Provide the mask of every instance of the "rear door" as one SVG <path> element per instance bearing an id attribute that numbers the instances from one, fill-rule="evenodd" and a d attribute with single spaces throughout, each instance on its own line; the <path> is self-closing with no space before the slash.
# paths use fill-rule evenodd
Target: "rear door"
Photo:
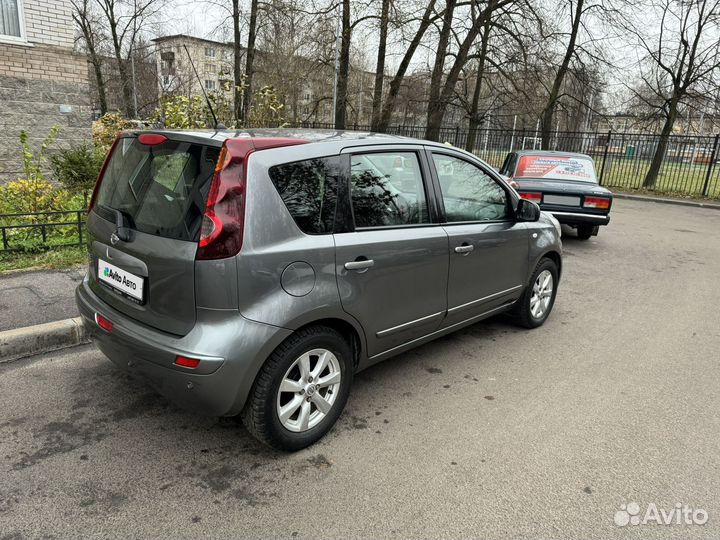
<path id="1" fill-rule="evenodd" d="M 523 290 L 527 274 L 529 243 L 527 225 L 515 221 L 510 198 L 506 188 L 487 170 L 459 153 L 432 150 L 431 156 L 443 207 L 444 222 L 443 226 L 449 238 L 448 312 L 443 327 L 483 315 L 518 298 Z"/>
<path id="2" fill-rule="evenodd" d="M 194 266 L 202 218 L 214 169 L 219 157 L 220 143 L 205 144 L 186 140 L 173 140 L 157 135 L 149 138 L 129 136 L 118 140 L 108 161 L 88 219 L 90 258 L 90 288 L 108 305 L 132 318 L 166 332 L 183 336 L 194 326 L 195 318 Z M 118 223 L 124 231 L 118 231 Z"/>
<path id="3" fill-rule="evenodd" d="M 391 149 L 383 148 L 373 151 L 354 150 L 347 158 L 350 163 L 349 199 L 352 206 L 350 213 L 354 219 L 350 232 L 335 234 L 337 279 L 343 308 L 361 323 L 365 331 L 369 357 L 381 353 L 438 329 L 446 312 L 446 293 L 448 269 L 448 236 L 435 220 L 436 210 L 427 190 L 429 174 L 428 166 L 421 148 L 409 146 Z"/>

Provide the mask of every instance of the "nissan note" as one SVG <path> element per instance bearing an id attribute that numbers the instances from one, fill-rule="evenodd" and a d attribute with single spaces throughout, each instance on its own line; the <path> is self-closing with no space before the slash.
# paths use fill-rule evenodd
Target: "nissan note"
<path id="1" fill-rule="evenodd" d="M 373 134 L 302 130 L 262 130 L 254 131 L 145 131 L 120 133 L 108 155 L 92 197 L 87 222 L 90 259 L 88 274 L 75 293 L 82 318 L 99 349 L 118 366 L 144 378 L 167 398 L 198 413 L 219 416 L 241 415 L 249 431 L 264 443 L 282 450 L 297 450 L 318 441 L 333 426 L 346 404 L 354 373 L 380 361 L 498 313 L 507 312 L 521 325 L 532 329 L 544 323 L 553 307 L 561 272 L 560 225 L 533 202 L 522 199 L 492 168 L 471 154 L 452 147 L 421 140 Z"/>

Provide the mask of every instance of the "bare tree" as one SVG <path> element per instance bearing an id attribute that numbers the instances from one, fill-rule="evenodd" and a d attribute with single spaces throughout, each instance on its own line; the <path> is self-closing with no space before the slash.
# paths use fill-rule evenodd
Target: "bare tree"
<path id="1" fill-rule="evenodd" d="M 347 99 L 350 65 L 350 55 L 351 35 L 352 29 L 350 11 L 350 0 L 341 0 L 341 31 L 339 59 L 339 63 L 337 77 L 337 94 L 334 114 L 335 120 L 334 125 L 335 129 L 346 129 Z"/>
<path id="2" fill-rule="evenodd" d="M 241 57 L 242 53 L 240 39 L 241 41 L 240 24 L 240 11 L 239 0 L 232 0 L 232 11 L 231 16 L 233 23 L 233 80 L 234 84 L 233 91 L 233 116 L 237 125 L 242 120 L 242 80 Z"/>
<path id="3" fill-rule="evenodd" d="M 108 111 L 105 80 L 102 70 L 102 58 L 98 46 L 98 39 L 101 32 L 101 24 L 98 19 L 97 14 L 92 11 L 91 0 L 72 0 L 72 15 L 75 22 L 80 29 L 87 53 L 88 59 L 93 68 L 98 94 L 101 115 L 103 115 Z"/>
<path id="4" fill-rule="evenodd" d="M 138 38 L 148 21 L 154 17 L 163 6 L 165 0 L 95 0 L 104 15 L 110 34 L 114 54 L 117 64 L 120 81 L 122 88 L 124 109 L 127 116 L 132 117 L 136 116 L 131 76 L 128 70 L 128 61 L 132 55 Z"/>
<path id="5" fill-rule="evenodd" d="M 255 47 L 258 23 L 258 14 L 259 4 L 258 0 L 251 0 L 246 57 L 245 77 L 242 102 L 242 122 L 246 121 L 250 110 L 253 88 L 254 63 L 256 50 Z M 239 51 L 239 45 L 235 46 L 235 54 L 238 55 Z"/>
<path id="6" fill-rule="evenodd" d="M 664 120 L 658 144 L 642 186 L 651 189 L 655 186 L 667 149 L 669 138 L 673 130 L 680 106 L 705 89 L 707 82 L 712 86 L 712 77 L 720 68 L 720 59 L 717 53 L 717 45 L 720 35 L 718 31 L 720 20 L 720 0 L 653 0 L 649 6 L 653 14 L 658 14 L 660 22 L 655 33 L 650 36 L 647 28 L 640 21 L 632 29 L 643 55 L 640 65 L 642 84 L 633 90 L 636 98 L 659 112 Z"/>
<path id="7" fill-rule="evenodd" d="M 373 96 L 371 128 L 374 131 L 378 129 L 380 123 L 385 65 L 386 50 L 389 19 L 389 12 L 391 0 L 382 0 L 379 29 L 379 39 L 375 74 Z"/>

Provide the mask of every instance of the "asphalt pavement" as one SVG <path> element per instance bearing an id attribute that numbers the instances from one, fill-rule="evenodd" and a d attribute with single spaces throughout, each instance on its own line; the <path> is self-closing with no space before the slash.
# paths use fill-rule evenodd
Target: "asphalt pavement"
<path id="1" fill-rule="evenodd" d="M 92 345 L 0 366 L 0 538 L 52 537 L 93 538 L 299 537 L 400 538 L 439 537 L 566 538 L 720 538 L 720 382 L 718 306 L 720 302 L 720 211 L 620 200 L 615 203 L 611 225 L 586 243 L 566 234 L 564 271 L 554 312 L 540 330 L 520 330 L 499 316 L 380 364 L 358 375 L 346 410 L 335 429 L 317 445 L 289 456 L 261 447 L 234 419 L 204 418 L 173 407 L 143 384 L 117 371 Z M 683 505 L 706 512 L 706 524 L 631 524 L 653 506 L 666 514 Z"/>
<path id="2" fill-rule="evenodd" d="M 87 268 L 83 266 L 59 270 L 47 270 L 12 272 L 0 276 L 0 332 L 8 330 L 70 318 L 79 316 L 74 299 L 74 290 L 86 273 Z"/>

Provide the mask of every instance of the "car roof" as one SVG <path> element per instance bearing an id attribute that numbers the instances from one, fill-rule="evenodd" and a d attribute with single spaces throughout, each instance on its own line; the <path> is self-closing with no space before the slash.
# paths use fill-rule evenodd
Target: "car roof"
<path id="1" fill-rule="evenodd" d="M 592 160 L 592 157 L 586 154 L 579 153 L 573 152 L 553 151 L 545 150 L 517 150 L 512 152 L 521 156 L 526 155 L 546 156 L 565 157 L 580 157 L 587 158 Z"/>
<path id="2" fill-rule="evenodd" d="M 212 141 L 219 145 L 227 139 L 268 139 L 275 138 L 303 140 L 308 143 L 338 142 L 347 144 L 348 146 L 396 143 L 401 144 L 416 144 L 449 148 L 445 144 L 421 139 L 380 133 L 343 130 L 296 128 L 262 128 L 260 129 L 218 129 L 181 130 L 163 129 L 131 130 L 127 133 L 139 134 L 148 132 L 168 135 L 169 138 L 180 136 L 184 139 L 192 139 Z M 457 150 L 463 151 L 459 148 L 452 147 Z"/>

